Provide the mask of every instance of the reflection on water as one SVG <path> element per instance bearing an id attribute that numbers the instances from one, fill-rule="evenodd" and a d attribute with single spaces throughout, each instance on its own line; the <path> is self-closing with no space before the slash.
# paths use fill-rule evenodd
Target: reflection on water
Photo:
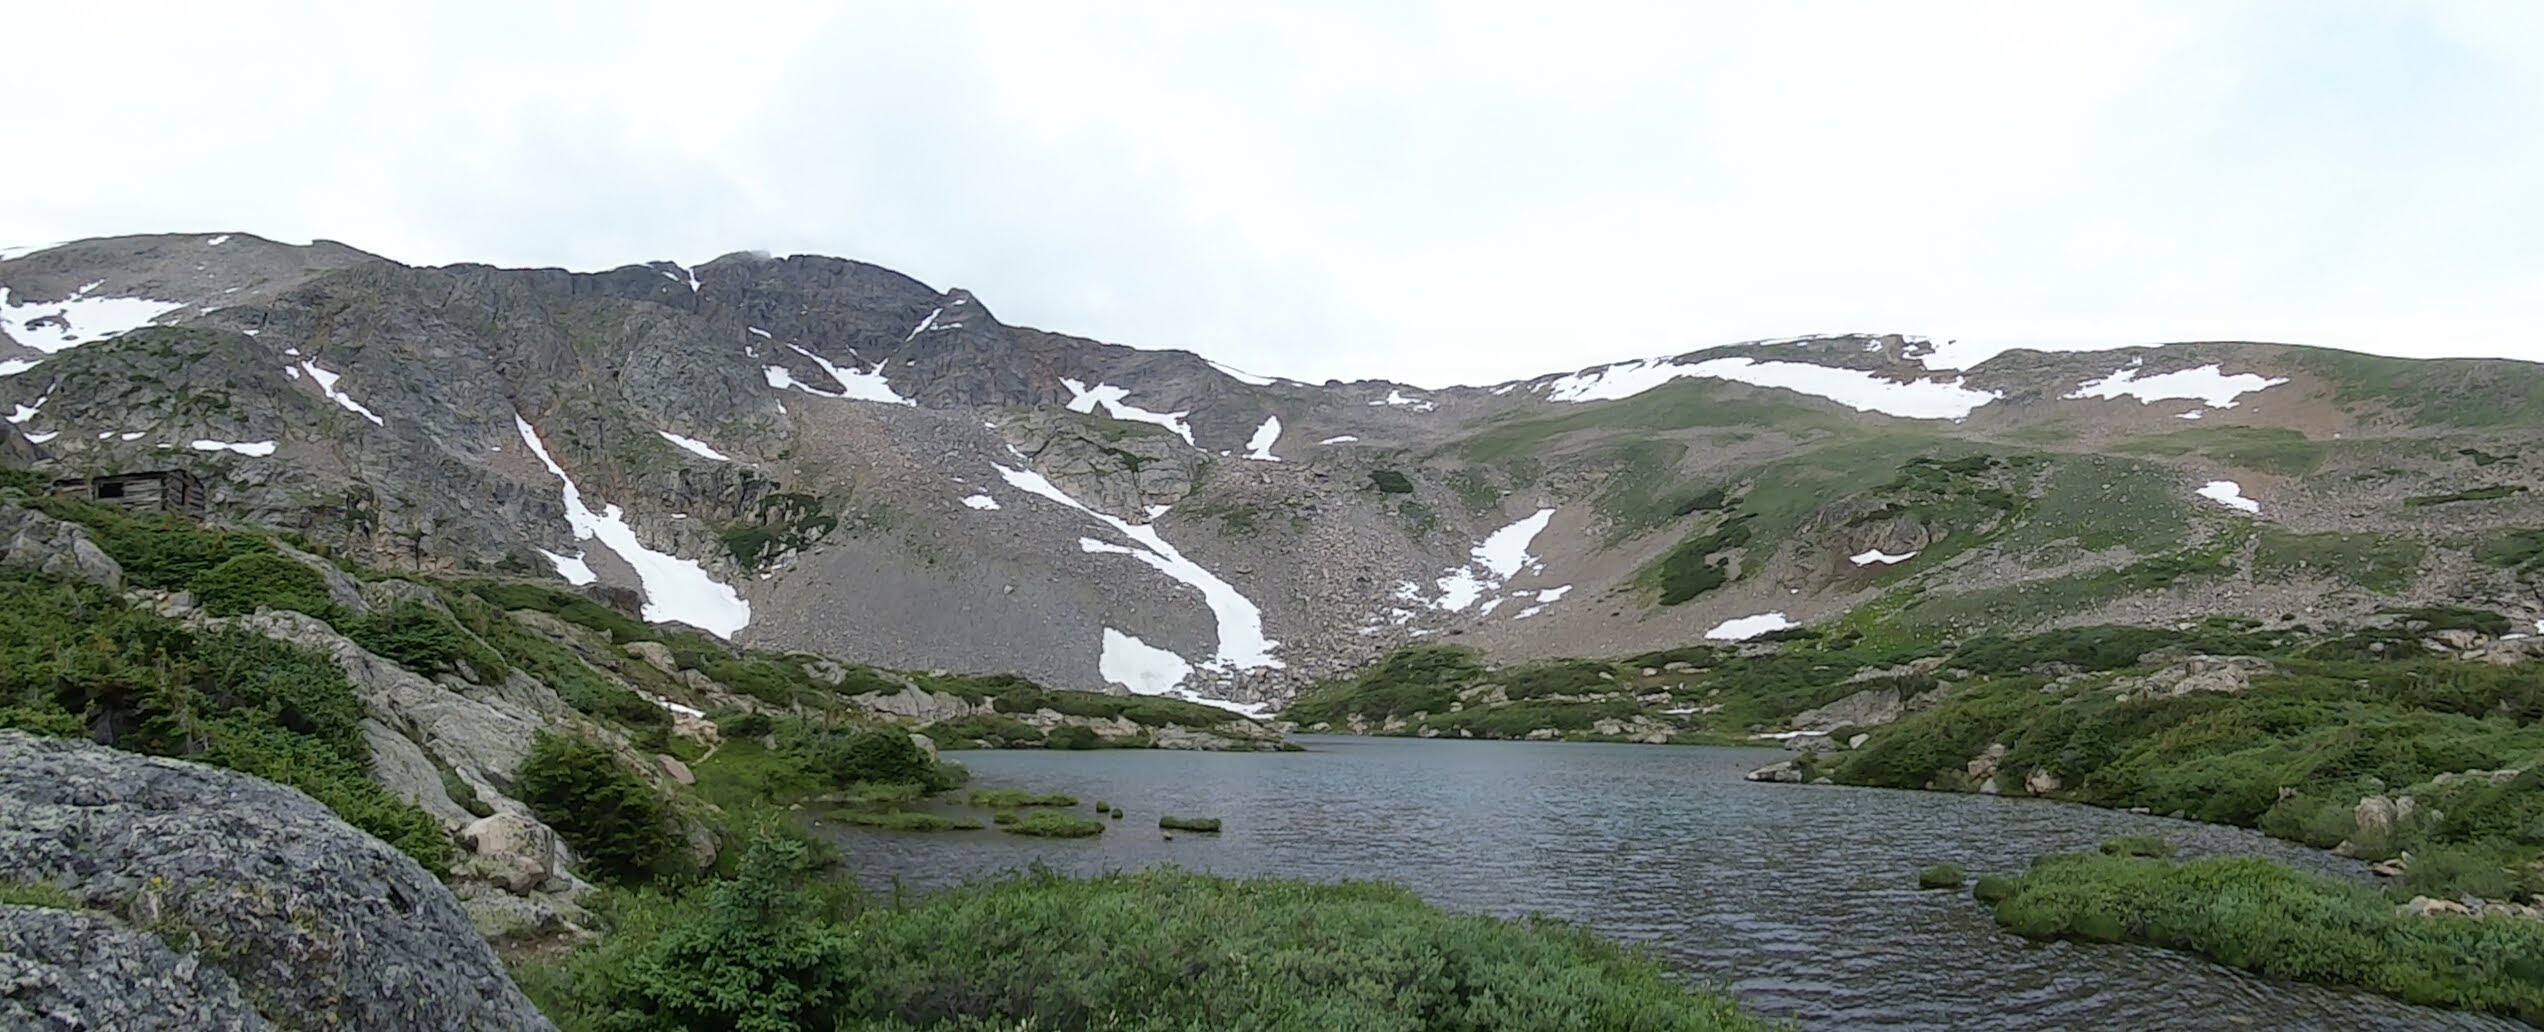
<path id="1" fill-rule="evenodd" d="M 968 752 L 976 786 L 1016 786 L 1108 801 L 1130 812 L 1096 840 L 1044 841 L 989 831 L 923 834 L 840 827 L 835 835 L 869 885 L 923 887 L 1039 862 L 1081 873 L 1167 864 L 1224 874 L 1396 881 L 1447 907 L 1507 916 L 1539 912 L 1581 922 L 1615 938 L 1646 944 L 1692 980 L 1729 985 L 1751 1008 L 1817 1029 L 2514 1029 L 2505 1021 L 2408 1006 L 2371 995 L 2262 980 L 2179 953 L 2129 946 L 2036 945 L 1999 931 L 1967 894 L 1916 891 L 1914 873 L 1931 862 L 1959 862 L 1974 873 L 2017 870 L 2038 852 L 2089 849 L 2113 834 L 2161 834 L 2191 854 L 2256 853 L 2325 872 L 2356 875 L 2356 864 L 2239 830 L 2041 801 L 1747 782 L 1739 776 L 1774 754 L 1727 748 L 1305 737 L 1310 753 Z M 1162 835 L 1158 814 L 1225 817 L 1224 835 Z"/>

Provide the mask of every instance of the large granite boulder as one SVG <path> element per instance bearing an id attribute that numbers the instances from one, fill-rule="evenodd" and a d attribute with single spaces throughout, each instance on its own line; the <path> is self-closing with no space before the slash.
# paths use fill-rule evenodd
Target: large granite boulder
<path id="1" fill-rule="evenodd" d="M 0 906 L 0 1026 L 43 1028 L 299 1028 L 403 1032 L 553 1028 L 512 982 L 448 889 L 410 858 L 350 826 L 298 791 L 233 772 L 74 741 L 0 732 L 0 881 L 52 883 L 76 900 L 76 910 Z"/>

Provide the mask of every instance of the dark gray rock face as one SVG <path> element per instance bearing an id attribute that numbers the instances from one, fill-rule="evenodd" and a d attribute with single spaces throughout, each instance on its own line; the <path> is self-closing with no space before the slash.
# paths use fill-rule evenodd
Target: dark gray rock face
<path id="1" fill-rule="evenodd" d="M 244 775 L 77 742 L 0 732 L 0 880 L 55 882 L 80 900 L 83 911 L 171 944 L 181 963 L 165 965 L 125 939 L 125 947 L 57 935 L 62 918 L 0 913 L 0 971 L 86 967 L 77 949 L 114 950 L 113 963 L 144 974 L 142 985 L 54 979 L 38 998 L 65 1013 L 117 1014 L 106 994 L 138 998 L 191 986 L 189 998 L 208 1017 L 224 1015 L 214 968 L 275 1027 L 388 1031 L 552 1029 L 510 980 L 444 885 L 402 853 L 352 828 L 304 794 Z M 183 1027 L 268 1027 L 242 1018 Z M 153 1027 L 109 1023 L 63 1027 Z"/>
<path id="2" fill-rule="evenodd" d="M 160 939 L 99 914 L 0 904 L 0 1027 L 15 1030 L 126 1030 L 136 1032 L 253 1032 L 275 1027 L 249 1006 L 236 983 L 221 969 L 172 949 Z"/>

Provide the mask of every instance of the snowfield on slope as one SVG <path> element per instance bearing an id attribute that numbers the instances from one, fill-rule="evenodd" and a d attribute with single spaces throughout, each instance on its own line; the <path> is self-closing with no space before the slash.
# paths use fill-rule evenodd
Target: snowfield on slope
<path id="1" fill-rule="evenodd" d="M 2240 396 L 2289 382 L 2284 378 L 2274 378 L 2248 373 L 2223 375 L 2221 365 L 2212 364 L 2139 378 L 2142 359 L 2103 378 L 2082 382 L 2066 399 L 2135 397 L 2144 404 L 2164 400 L 2196 400 L 2211 408 L 2235 408 Z M 2198 418 L 2194 414 L 2181 418 Z"/>
<path id="2" fill-rule="evenodd" d="M 1282 432 L 1282 423 L 1276 415 L 1266 419 L 1249 440 L 1247 453 L 1244 457 L 1251 460 L 1277 462 L 1282 461 L 1269 450 L 1277 442 Z"/>
<path id="3" fill-rule="evenodd" d="M 750 623 L 750 607 L 735 590 L 711 577 L 699 563 L 645 547 L 623 517 L 623 510 L 613 503 L 596 513 L 588 507 L 577 485 L 546 449 L 536 429 L 516 413 L 516 427 L 523 440 L 548 471 L 559 479 L 569 522 L 577 540 L 597 540 L 635 570 L 646 597 L 642 615 L 649 621 L 687 623 L 728 639 Z M 575 578 L 593 575 L 580 554 L 570 562 L 552 553 L 545 553 L 569 583 L 589 583 Z"/>
<path id="4" fill-rule="evenodd" d="M 1399 586 L 1396 595 L 1401 601 L 1422 602 L 1442 612 L 1461 612 L 1475 605 L 1536 560 L 1528 550 L 1556 513 L 1554 508 L 1544 508 L 1492 533 L 1470 551 L 1470 562 L 1447 572 L 1433 582 L 1438 595 L 1426 601 L 1417 586 L 1407 583 Z M 1541 606 L 1559 599 L 1569 586 L 1554 590 L 1552 597 L 1538 599 Z M 1480 612 L 1489 614 L 1502 600 L 1493 598 Z"/>
<path id="5" fill-rule="evenodd" d="M 189 306 L 183 302 L 169 302 L 137 297 L 92 297 L 89 293 L 102 285 L 102 281 L 86 284 L 64 301 L 29 303 L 11 302 L 8 289 L 0 286 L 0 332 L 31 348 L 49 355 L 81 345 L 105 340 L 147 325 L 161 316 Z M 25 364 L 0 375 L 21 371 L 34 363 L 16 360 Z"/>
<path id="6" fill-rule="evenodd" d="M 1759 361 L 1745 357 L 1725 357 L 1684 364 L 1668 357 L 1622 363 L 1557 378 L 1545 388 L 1548 401 L 1584 402 L 1623 399 L 1683 378 L 1709 378 L 1784 389 L 1833 401 L 1851 408 L 1906 418 L 1958 420 L 2000 397 L 1998 393 L 1967 387 L 1963 379 L 1893 381 L 1865 371 L 1788 361 Z"/>
<path id="7" fill-rule="evenodd" d="M 1082 381 L 1064 378 L 1059 382 L 1073 395 L 1065 407 L 1071 412 L 1092 413 L 1100 404 L 1112 418 L 1148 423 L 1163 427 L 1175 433 L 1189 445 L 1195 445 L 1192 428 L 1187 421 L 1189 410 L 1169 413 L 1161 413 L 1125 403 L 1129 389 L 1105 383 L 1089 388 Z"/>
<path id="8" fill-rule="evenodd" d="M 1217 649 L 1205 668 L 1216 670 L 1281 668 L 1284 664 L 1273 655 L 1279 643 L 1265 636 L 1260 608 L 1226 581 L 1186 557 L 1163 539 L 1152 525 L 1135 525 L 1082 504 L 1035 471 L 993 463 L 994 467 L 1011 486 L 1081 512 L 1135 543 L 1136 547 L 1123 546 L 1083 536 L 1078 543 L 1083 552 L 1128 555 L 1199 591 L 1217 626 Z"/>

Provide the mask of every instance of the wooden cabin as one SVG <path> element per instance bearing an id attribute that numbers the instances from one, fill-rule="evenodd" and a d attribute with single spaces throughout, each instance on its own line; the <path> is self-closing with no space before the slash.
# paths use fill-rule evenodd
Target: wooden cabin
<path id="1" fill-rule="evenodd" d="M 203 480 L 193 472 L 177 469 L 58 479 L 53 486 L 54 493 L 75 496 L 137 512 L 168 512 L 199 520 L 206 516 L 208 496 Z"/>

